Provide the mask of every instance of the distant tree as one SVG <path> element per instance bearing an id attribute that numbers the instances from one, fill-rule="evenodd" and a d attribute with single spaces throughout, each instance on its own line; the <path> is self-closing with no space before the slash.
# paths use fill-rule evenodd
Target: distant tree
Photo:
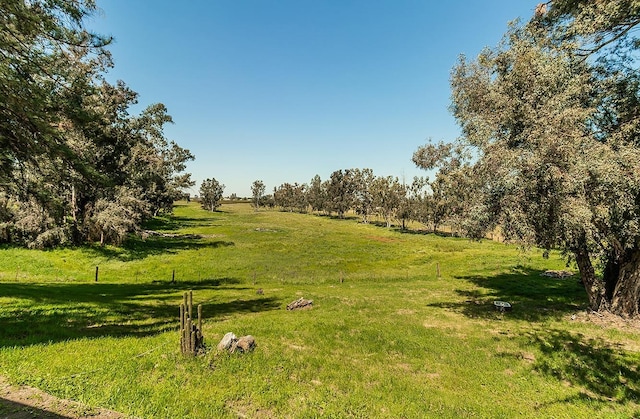
<path id="1" fill-rule="evenodd" d="M 368 223 L 368 217 L 373 213 L 373 197 L 371 189 L 375 178 L 372 169 L 364 168 L 366 169 L 354 169 L 352 174 L 354 189 L 354 199 L 353 204 L 357 214 L 361 215 L 363 223 Z"/>
<path id="2" fill-rule="evenodd" d="M 333 172 L 330 177 L 327 189 L 327 208 L 331 211 L 337 212 L 340 218 L 344 218 L 346 212 L 350 210 L 354 203 L 356 186 L 354 181 L 353 170 L 349 169 L 343 170 L 342 169 Z"/>
<path id="3" fill-rule="evenodd" d="M 284 183 L 277 188 L 274 192 L 274 197 L 275 205 L 279 206 L 284 211 L 292 212 L 295 210 L 299 212 L 306 212 L 308 205 L 306 194 L 306 190 L 307 186 L 304 184 L 301 185 L 297 183 L 292 184 L 288 183 Z"/>
<path id="4" fill-rule="evenodd" d="M 200 187 L 200 195 L 201 203 L 203 208 L 213 212 L 221 205 L 225 185 L 220 184 L 215 178 L 211 178 L 203 181 Z"/>
<path id="5" fill-rule="evenodd" d="M 269 207 L 267 208 L 273 209 L 275 206 L 274 196 L 272 194 L 262 195 L 260 202 L 260 205 L 264 207 Z"/>
<path id="6" fill-rule="evenodd" d="M 307 190 L 307 201 L 311 207 L 312 211 L 320 211 L 325 210 L 327 202 L 327 193 L 326 186 L 321 180 L 320 175 L 315 175 L 312 179 Z"/>
<path id="7" fill-rule="evenodd" d="M 391 176 L 386 177 L 377 177 L 372 181 L 371 189 L 373 204 L 376 209 L 383 217 L 387 227 L 391 227 L 391 222 L 406 196 L 406 192 L 404 186 L 400 183 L 398 179 Z"/>
<path id="8" fill-rule="evenodd" d="M 284 183 L 275 189 L 273 194 L 274 198 L 275 205 L 279 207 L 282 211 L 293 212 L 295 207 L 294 190 L 294 185 L 289 183 Z"/>
<path id="9" fill-rule="evenodd" d="M 252 183 L 251 189 L 253 197 L 253 202 L 255 210 L 258 211 L 260 204 L 261 199 L 265 192 L 266 188 L 264 184 L 261 180 L 257 180 Z"/>
<path id="10" fill-rule="evenodd" d="M 300 184 L 294 183 L 294 196 L 293 198 L 294 204 L 298 212 L 307 213 L 309 205 L 307 197 L 307 192 L 308 186 L 305 184 Z"/>

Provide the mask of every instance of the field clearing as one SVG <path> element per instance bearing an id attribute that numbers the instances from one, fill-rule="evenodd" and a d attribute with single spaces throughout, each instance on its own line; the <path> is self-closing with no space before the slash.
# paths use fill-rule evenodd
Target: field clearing
<path id="1" fill-rule="evenodd" d="M 155 219 L 147 228 L 166 235 L 130 240 L 121 248 L 101 246 L 44 251 L 0 248 L 0 374 L 15 384 L 27 384 L 61 397 L 143 418 L 210 417 L 534 417 L 579 418 L 640 416 L 640 330 L 635 322 L 619 322 L 613 327 L 586 312 L 586 297 L 576 278 L 557 279 L 540 276 L 546 269 L 566 269 L 557 253 L 545 260 L 536 248 L 523 254 L 517 247 L 489 240 L 478 241 L 396 230 L 327 217 L 268 211 L 254 212 L 248 204 L 223 205 L 220 212 L 208 213 L 193 203 L 178 203 L 173 217 Z M 194 304 L 203 304 L 205 342 L 213 349 L 204 356 L 190 358 L 180 355 L 178 328 L 179 305 L 186 290 L 193 290 Z M 216 354 L 215 345 L 226 332 L 254 336 L 258 346 L 253 353 L 241 355 Z M 313 310 L 285 311 L 286 304 L 300 297 L 314 300 Z M 511 301 L 514 310 L 503 314 L 494 310 L 493 300 Z"/>

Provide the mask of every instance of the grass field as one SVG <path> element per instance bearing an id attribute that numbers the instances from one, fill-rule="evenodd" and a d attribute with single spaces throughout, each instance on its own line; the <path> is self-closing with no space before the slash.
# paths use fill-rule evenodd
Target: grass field
<path id="1" fill-rule="evenodd" d="M 154 220 L 147 228 L 175 236 L 129 240 L 123 248 L 100 247 L 39 251 L 11 248 L 0 248 L 0 373 L 14 383 L 29 384 L 58 396 L 144 418 L 271 417 L 358 417 L 409 418 L 508 417 L 579 418 L 640 416 L 640 329 L 630 324 L 605 327 L 586 314 L 586 296 L 575 278 L 561 280 L 539 276 L 544 270 L 566 268 L 557 254 L 543 260 L 541 251 L 522 252 L 516 247 L 492 241 L 474 242 L 464 239 L 399 231 L 327 217 L 266 211 L 254 212 L 248 204 L 225 205 L 219 212 L 207 213 L 194 204 L 180 203 L 172 217 Z M 205 341 L 213 349 L 204 356 L 191 358 L 180 355 L 178 329 L 179 305 L 185 290 L 193 290 L 194 303 L 203 305 Z M 215 345 L 226 332 L 254 336 L 258 346 L 252 354 L 216 354 Z M 312 310 L 288 312 L 285 305 L 301 296 L 315 301 Z M 493 300 L 511 301 L 514 310 L 503 315 L 493 309 Z"/>

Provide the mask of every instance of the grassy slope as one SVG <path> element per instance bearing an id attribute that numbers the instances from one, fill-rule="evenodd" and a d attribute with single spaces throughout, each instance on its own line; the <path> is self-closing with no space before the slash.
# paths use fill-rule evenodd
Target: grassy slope
<path id="1" fill-rule="evenodd" d="M 571 321 L 570 316 L 584 308 L 584 294 L 574 279 L 557 280 L 540 277 L 540 271 L 564 267 L 557 256 L 545 261 L 537 250 L 523 255 L 514 247 L 489 241 L 478 242 L 430 235 L 408 234 L 347 220 L 276 212 L 253 212 L 247 204 L 225 205 L 219 213 L 206 213 L 194 205 L 181 204 L 171 219 L 157 220 L 150 228 L 171 233 L 205 235 L 201 240 L 153 237 L 129 242 L 124 249 L 95 247 L 42 252 L 8 248 L 0 251 L 0 372 L 15 382 L 27 383 L 61 396 L 143 417 L 436 417 L 627 417 L 640 414 L 637 330 L 604 329 L 590 323 Z M 213 347 L 225 332 L 255 335 L 259 348 L 248 356 L 231 356 L 212 353 L 191 360 L 180 356 L 176 324 L 183 291 L 193 288 L 195 303 L 203 303 L 205 339 Z M 286 312 L 285 304 L 301 296 L 315 300 L 312 311 Z M 494 299 L 512 301 L 515 310 L 502 316 L 491 308 Z M 436 264 L 440 265 L 442 277 L 436 279 Z M 96 265 L 99 269 L 99 283 L 94 282 Z M 174 269 L 177 283 L 169 284 Z"/>

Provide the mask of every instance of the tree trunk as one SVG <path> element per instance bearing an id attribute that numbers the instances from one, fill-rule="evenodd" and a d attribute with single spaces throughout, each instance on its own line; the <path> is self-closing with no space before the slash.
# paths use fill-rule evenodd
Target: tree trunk
<path id="1" fill-rule="evenodd" d="M 585 238 L 581 237 L 573 250 L 584 287 L 586 291 L 591 309 L 595 311 L 606 310 L 610 307 L 605 296 L 605 291 L 603 281 L 596 276 L 590 257 Z"/>
<path id="2" fill-rule="evenodd" d="M 640 294 L 640 249 L 634 249 L 625 253 L 622 260 L 617 263 L 617 278 L 615 278 L 615 285 L 612 292 L 610 303 L 610 310 L 614 313 L 626 317 L 634 317 L 639 314 Z M 615 273 L 613 269 L 606 273 Z M 611 278 L 605 278 L 606 281 Z"/>

